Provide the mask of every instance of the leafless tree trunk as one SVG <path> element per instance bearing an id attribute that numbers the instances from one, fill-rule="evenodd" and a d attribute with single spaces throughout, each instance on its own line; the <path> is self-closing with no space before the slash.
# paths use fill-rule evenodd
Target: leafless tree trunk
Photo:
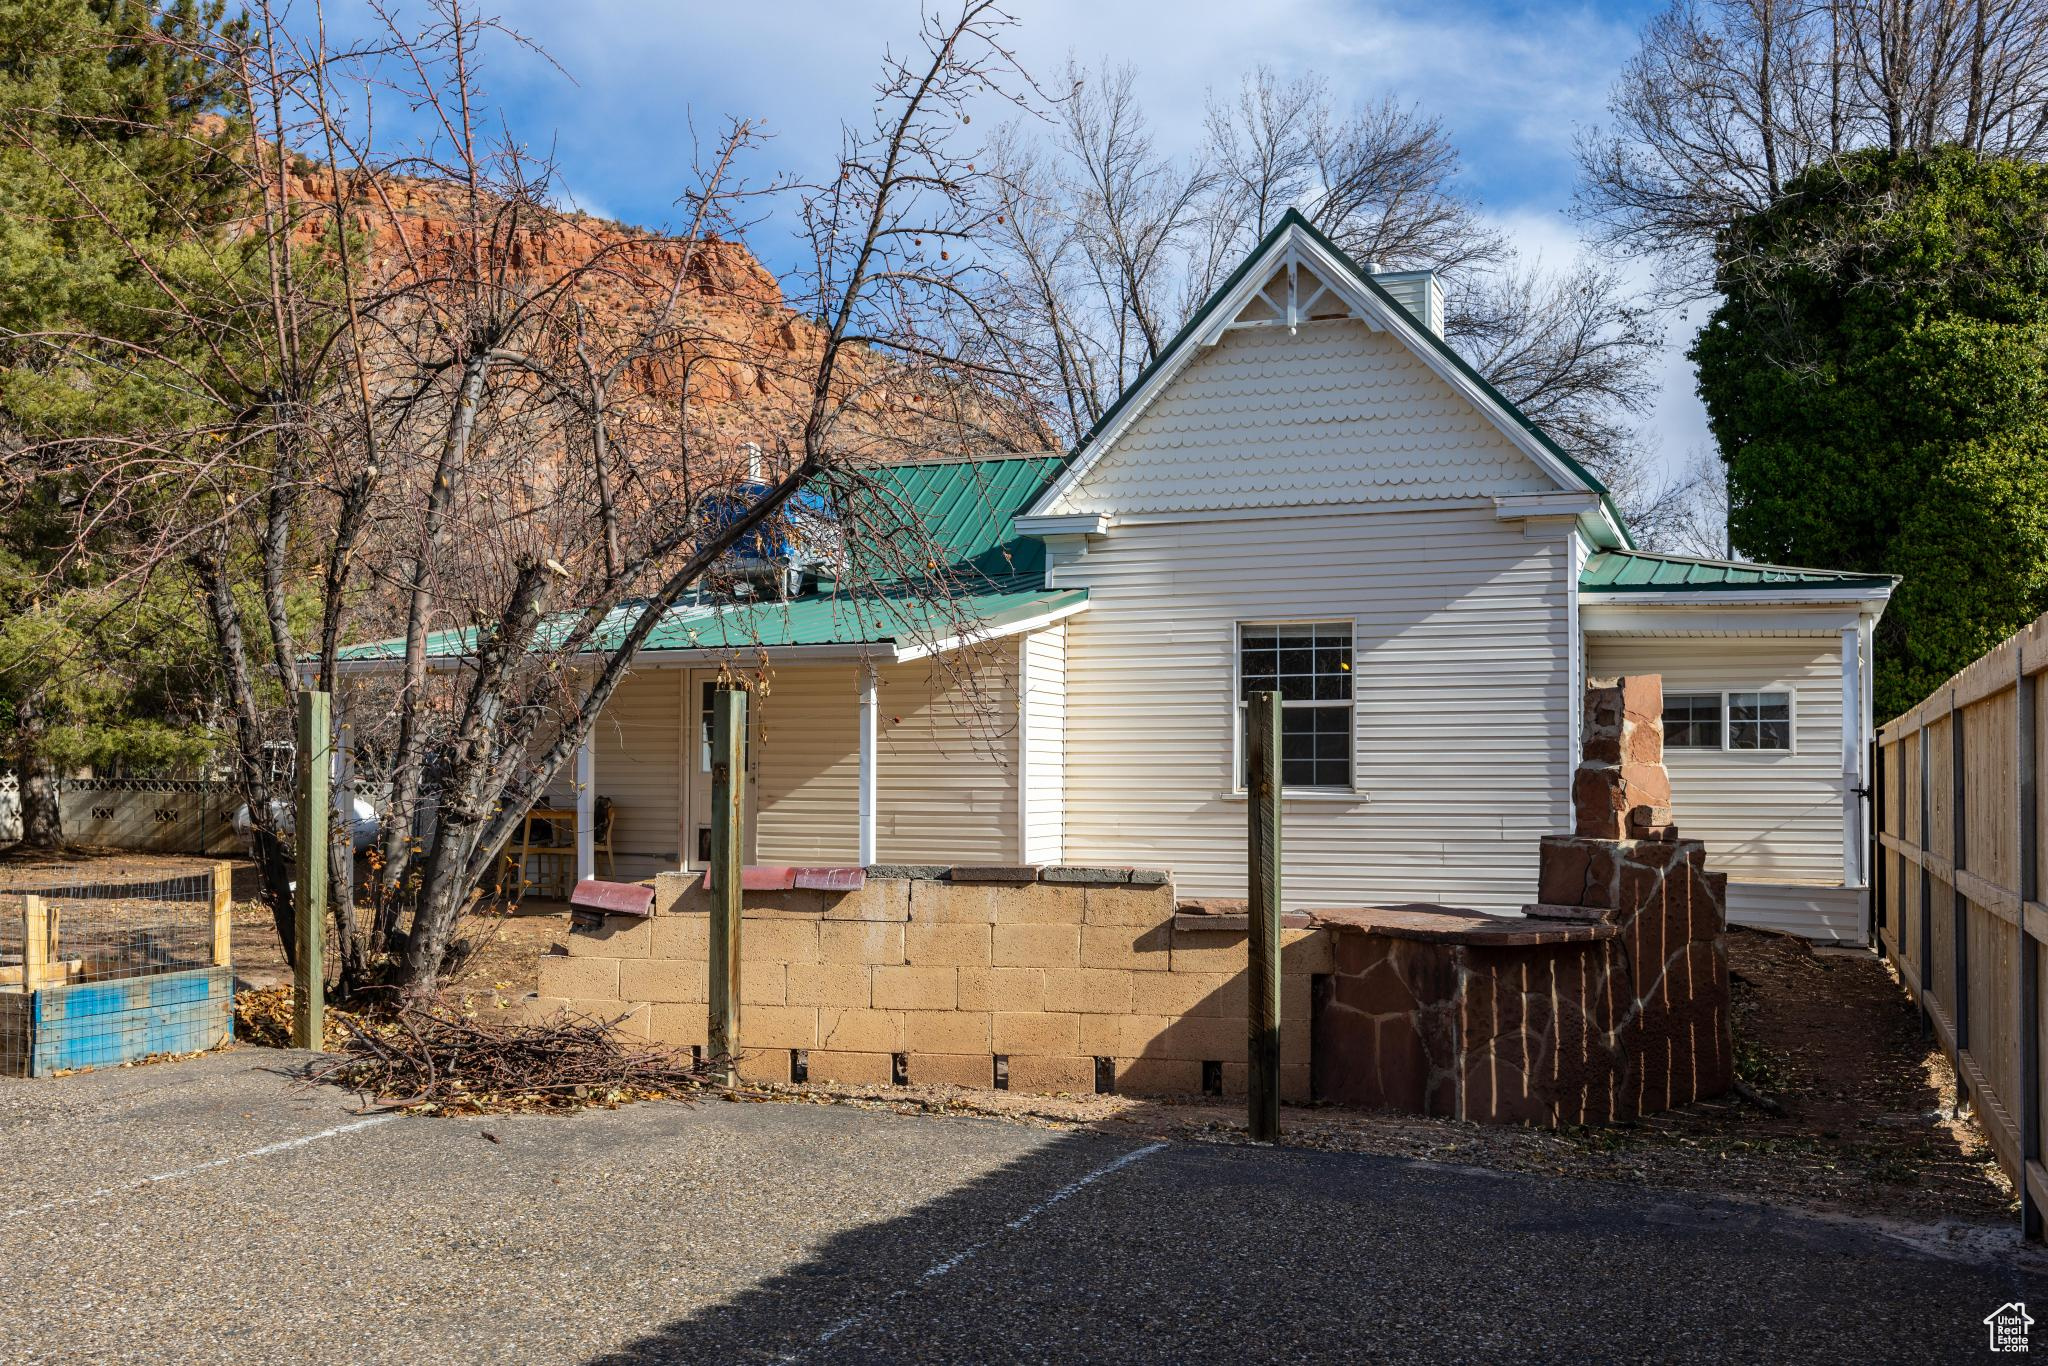
<path id="1" fill-rule="evenodd" d="M 28 849 L 50 851 L 63 847 L 61 812 L 60 776 L 48 753 L 42 697 L 34 690 L 23 696 L 15 717 L 19 743 L 18 766 L 22 827 L 21 845 Z"/>
<path id="2" fill-rule="evenodd" d="M 438 0 L 418 32 L 386 15 L 386 33 L 356 51 L 329 51 L 318 7 L 309 32 L 271 14 L 248 42 L 224 30 L 198 55 L 237 75 L 249 109 L 249 217 L 209 250 L 205 293 L 157 276 L 184 348 L 140 348 L 120 337 L 67 338 L 81 354 L 120 355 L 160 381 L 192 422 L 53 443 L 26 456 L 44 467 L 89 470 L 79 527 L 119 515 L 157 528 L 125 574 L 189 573 L 208 614 L 265 893 L 291 954 L 289 804 L 273 779 L 295 692 L 309 681 L 328 689 L 384 822 L 368 886 L 353 889 L 345 795 L 335 831 L 336 929 L 345 990 L 388 980 L 413 998 L 435 991 L 463 913 L 500 849 L 585 739 L 648 637 L 685 597 L 712 603 L 708 575 L 734 544 L 779 520 L 797 489 L 825 488 L 840 507 L 847 546 L 842 592 L 886 582 L 927 602 L 935 638 L 975 632 L 927 534 L 886 517 L 870 471 L 902 455 L 970 452 L 993 435 L 1042 440 L 1022 391 L 1009 392 L 986 301 L 994 278 L 978 248 L 1001 211 L 970 149 L 953 147 L 973 103 L 1017 80 L 1002 11 L 982 0 L 925 23 L 918 56 L 888 62 L 870 128 L 849 131 L 837 175 L 815 186 L 768 186 L 795 198 L 813 250 L 794 311 L 773 327 L 781 296 L 741 247 L 735 207 L 758 192 L 727 181 L 734 154 L 758 139 L 751 124 L 732 124 L 688 199 L 689 223 L 673 237 L 589 231 L 550 206 L 547 168 L 480 135 L 479 58 L 492 42 L 524 40 L 459 0 Z M 733 487 L 742 469 L 718 415 L 698 412 L 699 392 L 738 393 L 755 392 L 750 420 L 784 452 L 778 482 L 736 519 L 708 526 L 694 512 L 700 495 Z M 428 114 L 435 131 L 424 147 L 386 158 L 364 143 L 371 121 L 349 116 L 384 88 Z M 317 598 L 317 647 L 303 654 L 295 598 Z M 446 212 L 432 234 L 406 206 L 424 196 Z M 366 669 L 350 642 L 396 637 Z"/>

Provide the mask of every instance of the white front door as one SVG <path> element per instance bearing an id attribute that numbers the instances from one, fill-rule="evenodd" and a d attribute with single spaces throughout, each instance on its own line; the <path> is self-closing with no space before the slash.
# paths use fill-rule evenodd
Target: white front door
<path id="1" fill-rule="evenodd" d="M 719 675 L 715 670 L 692 670 L 687 676 L 684 698 L 685 735 L 682 849 L 685 869 L 702 869 L 709 861 L 711 819 L 711 732 L 713 697 Z M 758 804 L 757 748 L 753 739 L 759 732 L 758 697 L 749 697 L 746 755 L 746 819 L 742 855 L 748 863 L 754 863 Z"/>

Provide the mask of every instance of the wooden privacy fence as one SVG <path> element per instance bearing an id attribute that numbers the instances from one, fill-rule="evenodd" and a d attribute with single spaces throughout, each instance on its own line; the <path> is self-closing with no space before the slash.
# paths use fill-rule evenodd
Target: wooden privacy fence
<path id="1" fill-rule="evenodd" d="M 1976 661 L 1878 734 L 1876 930 L 1881 947 L 1925 1012 L 1981 1119 L 1998 1158 L 2020 1192 L 2025 1233 L 2040 1238 L 2042 1207 L 2048 1203 L 2048 1169 L 2043 1166 L 2041 1111 L 2044 1027 L 2040 988 L 2043 952 L 2048 950 L 2048 905 L 2042 904 L 2043 844 L 2038 793 L 2044 733 L 2042 674 L 2048 674 L 2048 614 Z"/>

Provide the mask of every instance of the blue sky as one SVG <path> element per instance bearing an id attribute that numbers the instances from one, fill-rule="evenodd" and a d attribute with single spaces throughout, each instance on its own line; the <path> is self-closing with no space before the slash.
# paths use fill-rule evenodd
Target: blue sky
<path id="1" fill-rule="evenodd" d="M 1522 246 L 1560 264 L 1577 249 L 1577 229 L 1566 215 L 1573 183 L 1572 138 L 1603 121 L 1608 90 L 1658 3 L 1508 4 L 1469 0 L 1385 4 L 1375 0 L 1015 0 L 1017 47 L 1028 70 L 1050 73 L 1071 55 L 1088 65 L 1107 57 L 1137 67 L 1142 96 L 1162 146 L 1177 151 L 1199 143 L 1204 101 L 1261 61 L 1288 75 L 1315 69 L 1345 102 L 1391 95 L 1443 117 L 1463 153 L 1468 187 Z M 559 67 L 503 44 L 488 55 L 484 83 L 515 135 L 538 149 L 552 148 L 565 196 L 592 212 L 647 226 L 669 222 L 691 164 L 691 121 L 708 138 L 728 114 L 760 118 L 775 135 L 754 169 L 816 170 L 836 152 L 839 123 L 865 114 L 883 50 L 914 42 L 918 10 L 912 0 L 498 0 L 497 13 L 541 46 Z M 1708 439 L 1682 351 L 1698 319 L 1669 319 L 1662 400 L 1646 434 L 1673 467 Z M 368 16 L 337 8 L 328 23 L 345 33 Z M 777 240 L 771 225 L 754 245 L 774 268 Z"/>

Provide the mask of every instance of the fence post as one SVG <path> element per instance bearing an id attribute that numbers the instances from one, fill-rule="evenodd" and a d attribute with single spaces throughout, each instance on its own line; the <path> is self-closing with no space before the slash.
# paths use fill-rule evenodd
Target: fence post
<path id="1" fill-rule="evenodd" d="M 232 864 L 225 862 L 215 862 L 212 872 L 212 938 L 211 963 L 216 966 L 229 966 L 232 960 L 231 940 L 232 920 Z"/>
<path id="2" fill-rule="evenodd" d="M 324 1046 L 324 936 L 327 896 L 331 758 L 330 701 L 328 693 L 309 690 L 298 694 L 295 835 L 296 844 L 294 1046 L 320 1052 Z"/>
<path id="3" fill-rule="evenodd" d="M 24 993 L 32 993 L 40 987 L 48 974 L 50 914 L 44 897 L 31 893 L 23 896 L 23 936 L 22 985 Z"/>
<path id="4" fill-rule="evenodd" d="M 1886 812 L 1889 804 L 1886 748 L 1881 738 L 1873 741 L 1871 767 L 1871 865 L 1870 892 L 1874 903 L 1871 917 L 1873 950 L 1884 956 L 1884 931 L 1888 928 L 1887 901 L 1889 886 L 1889 856 L 1882 839 L 1887 830 Z"/>
<path id="5" fill-rule="evenodd" d="M 2039 898 L 2037 680 L 2027 673 L 2023 641 L 2015 641 L 2016 672 L 2016 805 L 2019 824 L 2017 847 L 2018 876 L 2015 880 L 2021 906 L 2017 922 L 2019 1090 L 2016 1119 L 2020 1137 L 2017 1187 L 2020 1195 L 2023 1237 L 2039 1239 L 2043 1232 L 2042 1212 L 2033 1199 L 2028 1167 L 2041 1157 L 2039 946 L 2028 928 L 2031 909 Z"/>
<path id="6" fill-rule="evenodd" d="M 1951 890 L 1952 950 L 1955 1049 L 1959 1057 L 1969 1046 L 1970 989 L 1968 975 L 1968 947 L 1969 905 L 1960 890 L 1960 878 L 1954 875 L 1965 868 L 1967 831 L 1964 792 L 1965 753 L 1964 738 L 1964 711 L 1956 706 L 1956 690 L 1951 686 L 1949 694 L 1952 829 Z M 1959 1066 L 1957 1080 L 1960 1103 L 1965 1086 Z"/>
<path id="7" fill-rule="evenodd" d="M 1281 773 L 1281 710 L 1278 692 L 1253 691 L 1247 705 L 1248 873 L 1248 1098 L 1250 1138 L 1256 1142 L 1276 1142 L 1279 1132 L 1281 990 L 1280 950 L 1282 860 Z"/>
<path id="8" fill-rule="evenodd" d="M 1916 996 L 1923 1037 L 1931 1030 L 1931 1016 L 1926 1002 L 1931 990 L 1931 873 L 1924 859 L 1920 866 L 1919 897 L 1919 928 L 1916 970 L 1917 989 Z M 1931 848 L 1931 825 L 1930 747 L 1924 715 L 1918 733 L 1920 765 L 1920 804 L 1919 849 L 1925 855 Z"/>
<path id="9" fill-rule="evenodd" d="M 741 921 L 747 693 L 723 685 L 714 691 L 712 746 L 709 971 L 708 1055 L 715 1075 L 729 1086 L 735 1079 L 735 1060 L 740 1040 Z"/>

